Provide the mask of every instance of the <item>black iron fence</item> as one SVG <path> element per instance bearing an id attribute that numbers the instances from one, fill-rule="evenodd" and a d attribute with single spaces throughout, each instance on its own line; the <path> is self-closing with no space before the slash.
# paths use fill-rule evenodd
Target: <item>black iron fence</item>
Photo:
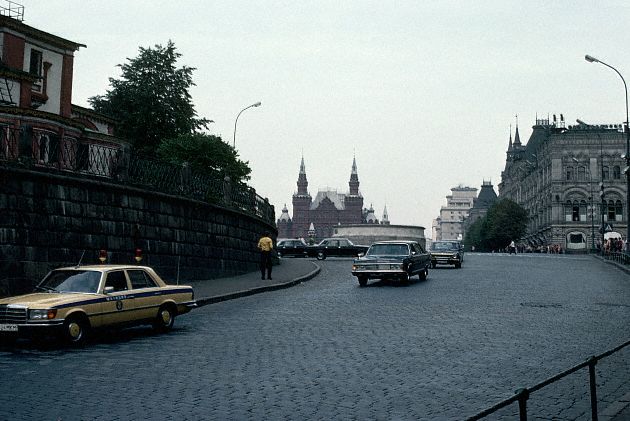
<path id="1" fill-rule="evenodd" d="M 609 252 L 603 254 L 603 258 L 607 260 L 610 260 L 623 265 L 630 266 L 630 254 L 626 252 Z"/>
<path id="2" fill-rule="evenodd" d="M 514 395 L 471 417 L 467 418 L 468 421 L 478 420 L 486 417 L 514 403 L 518 403 L 519 411 L 519 421 L 527 421 L 527 402 L 531 394 L 581 369 L 588 367 L 589 375 L 591 417 L 593 421 L 598 421 L 598 410 L 597 387 L 595 368 L 597 362 L 613 354 L 630 345 L 630 341 L 627 342 L 615 348 L 596 356 L 592 356 L 584 362 L 568 369 L 531 387 L 517 390 Z"/>
<path id="3" fill-rule="evenodd" d="M 232 182 L 229 178 L 219 178 L 195 172 L 186 164 L 174 164 L 146 157 L 138 154 L 130 148 L 119 145 L 93 142 L 85 142 L 69 136 L 60 137 L 56 132 L 36 129 L 26 126 L 17 129 L 0 125 L 0 165 L 17 165 L 36 170 L 61 172 L 67 175 L 76 175 L 106 179 L 112 182 L 181 196 L 240 210 L 256 216 L 271 224 L 275 224 L 275 214 L 273 206 L 265 199 L 259 196 L 254 189 L 246 185 Z"/>

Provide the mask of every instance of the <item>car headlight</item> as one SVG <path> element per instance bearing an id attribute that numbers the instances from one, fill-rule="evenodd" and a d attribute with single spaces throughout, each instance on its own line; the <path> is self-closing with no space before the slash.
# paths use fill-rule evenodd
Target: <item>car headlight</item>
<path id="1" fill-rule="evenodd" d="M 53 319 L 56 317 L 57 311 L 56 309 L 34 309 L 29 311 L 29 319 L 32 320 L 48 320 Z"/>
<path id="2" fill-rule="evenodd" d="M 352 265 L 352 270 L 355 271 L 359 268 L 358 267 L 357 265 Z"/>

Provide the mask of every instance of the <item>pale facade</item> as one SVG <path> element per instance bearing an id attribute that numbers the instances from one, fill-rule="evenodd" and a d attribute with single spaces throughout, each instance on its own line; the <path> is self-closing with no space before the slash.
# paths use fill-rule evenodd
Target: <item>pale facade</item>
<path id="1" fill-rule="evenodd" d="M 464 186 L 459 186 L 451 189 L 452 194 L 446 197 L 447 205 L 440 208 L 440 215 L 433 223 L 432 229 L 433 239 L 437 241 L 442 240 L 462 240 L 464 232 L 464 222 L 467 217 L 470 210 L 473 207 L 477 194 L 478 189 Z"/>

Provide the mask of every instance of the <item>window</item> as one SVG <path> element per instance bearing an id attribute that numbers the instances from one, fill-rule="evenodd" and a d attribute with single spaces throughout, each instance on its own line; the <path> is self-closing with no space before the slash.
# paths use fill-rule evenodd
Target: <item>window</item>
<path id="1" fill-rule="evenodd" d="M 602 178 L 605 179 L 609 179 L 610 177 L 610 173 L 609 168 L 608 166 L 604 166 L 602 169 Z"/>
<path id="2" fill-rule="evenodd" d="M 124 271 L 112 271 L 107 274 L 107 278 L 106 282 L 105 287 L 113 287 L 114 292 L 127 290 L 127 281 L 125 276 Z"/>
<path id="3" fill-rule="evenodd" d="M 620 166 L 613 166 L 613 179 L 615 179 L 617 180 L 621 178 L 621 175 Z"/>
<path id="4" fill-rule="evenodd" d="M 577 175 L 578 181 L 584 181 L 585 179 L 585 172 L 586 174 L 585 168 L 584 166 L 580 166 L 579 168 L 578 166 L 578 171 Z"/>
<path id="5" fill-rule="evenodd" d="M 39 163 L 43 163 L 47 164 L 52 163 L 57 163 L 59 155 L 59 139 L 57 135 L 53 133 L 49 133 L 35 132 L 35 140 L 37 148 L 37 152 L 36 157 Z"/>
<path id="6" fill-rule="evenodd" d="M 43 58 L 42 52 L 31 48 L 29 67 L 29 73 L 33 75 L 42 78 L 42 56 Z M 41 93 L 42 87 L 41 78 L 33 83 L 33 90 Z"/>
<path id="7" fill-rule="evenodd" d="M 133 289 L 148 288 L 156 287 L 154 280 L 150 276 L 150 275 L 143 270 L 129 270 L 128 273 Z"/>
<path id="8" fill-rule="evenodd" d="M 571 181 L 573 178 L 573 167 L 570 166 L 566 168 L 566 181 Z"/>
<path id="9" fill-rule="evenodd" d="M 572 221 L 579 221 L 580 215 L 579 211 L 580 211 L 579 205 L 575 204 L 572 206 Z"/>

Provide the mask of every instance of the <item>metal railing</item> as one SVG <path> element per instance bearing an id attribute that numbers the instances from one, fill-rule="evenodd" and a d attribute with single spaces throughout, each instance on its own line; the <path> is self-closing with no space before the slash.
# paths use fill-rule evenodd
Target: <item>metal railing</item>
<path id="1" fill-rule="evenodd" d="M 604 259 L 613 261 L 620 264 L 625 265 L 630 265 L 630 255 L 626 252 L 606 252 L 602 255 Z"/>
<path id="2" fill-rule="evenodd" d="M 10 0 L 5 0 L 0 3 L 0 15 L 5 16 L 22 21 L 24 17 L 24 6 Z"/>
<path id="3" fill-rule="evenodd" d="M 598 421 L 597 396 L 597 386 L 595 374 L 595 367 L 598 361 L 603 359 L 630 345 L 630 341 L 627 342 L 615 348 L 605 352 L 597 356 L 592 356 L 584 362 L 568 369 L 531 387 L 517 390 L 514 395 L 471 417 L 467 418 L 468 421 L 472 421 L 481 419 L 498 411 L 514 403 L 518 403 L 519 409 L 519 421 L 527 421 L 527 402 L 531 394 L 573 373 L 588 366 L 589 373 L 591 417 L 593 421 Z"/>
<path id="4" fill-rule="evenodd" d="M 35 129 L 25 126 L 18 129 L 6 126 L 0 126 L 0 165 L 18 166 L 34 170 L 61 172 L 65 175 L 100 178 L 112 182 L 194 199 L 239 210 L 258 217 L 271 224 L 275 224 L 275 208 L 265 199 L 256 194 L 254 189 L 244 184 L 231 182 L 229 178 L 221 178 L 195 172 L 186 164 L 174 164 L 140 155 L 128 148 L 113 144 L 83 142 L 71 137 L 61 137 L 55 132 Z"/>

